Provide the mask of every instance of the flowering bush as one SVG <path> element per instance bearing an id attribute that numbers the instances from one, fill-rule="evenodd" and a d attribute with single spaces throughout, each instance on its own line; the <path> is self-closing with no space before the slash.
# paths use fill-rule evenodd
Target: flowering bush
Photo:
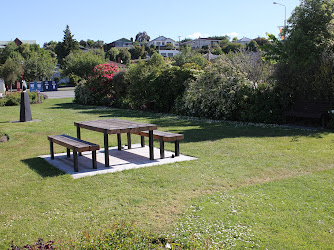
<path id="1" fill-rule="evenodd" d="M 84 86 L 80 86 L 80 91 L 76 91 L 75 102 L 84 104 L 97 105 L 108 105 L 112 104 L 114 97 L 114 90 L 113 86 L 112 81 L 114 75 L 118 70 L 116 65 L 112 64 L 104 63 L 106 64 L 100 64 L 94 67 L 94 74 L 91 76 L 89 76 L 87 82 L 83 83 Z"/>

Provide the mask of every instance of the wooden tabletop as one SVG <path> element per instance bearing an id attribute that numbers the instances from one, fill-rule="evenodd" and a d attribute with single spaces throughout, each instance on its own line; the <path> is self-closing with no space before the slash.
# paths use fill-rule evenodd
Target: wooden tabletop
<path id="1" fill-rule="evenodd" d="M 102 120 L 98 120 L 86 121 L 74 122 L 74 125 L 78 127 L 87 129 L 103 133 L 106 132 L 109 134 L 132 133 L 135 132 L 139 132 L 145 130 L 156 130 L 158 125 L 142 123 L 133 121 L 132 121 L 117 119 L 106 119 Z"/>

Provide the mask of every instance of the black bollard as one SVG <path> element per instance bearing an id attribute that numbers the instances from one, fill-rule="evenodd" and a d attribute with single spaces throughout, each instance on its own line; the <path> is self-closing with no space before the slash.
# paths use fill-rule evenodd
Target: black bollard
<path id="1" fill-rule="evenodd" d="M 31 111 L 30 107 L 29 96 L 27 92 L 21 92 L 21 96 L 20 113 L 20 122 L 22 122 L 31 121 L 32 119 Z"/>

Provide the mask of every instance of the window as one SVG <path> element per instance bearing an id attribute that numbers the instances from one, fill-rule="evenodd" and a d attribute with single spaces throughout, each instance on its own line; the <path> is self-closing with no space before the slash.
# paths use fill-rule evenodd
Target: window
<path id="1" fill-rule="evenodd" d="M 167 56 L 166 53 L 161 53 L 162 56 L 165 57 Z"/>
<path id="2" fill-rule="evenodd" d="M 159 46 L 160 46 L 160 42 L 157 42 L 156 45 Z"/>
<path id="3" fill-rule="evenodd" d="M 173 57 L 173 53 L 168 53 L 168 57 Z"/>

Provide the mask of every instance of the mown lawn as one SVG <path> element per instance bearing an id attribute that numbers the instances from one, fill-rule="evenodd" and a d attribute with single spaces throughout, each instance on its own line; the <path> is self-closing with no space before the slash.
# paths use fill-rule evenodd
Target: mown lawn
<path id="1" fill-rule="evenodd" d="M 133 222 L 137 227 L 146 231 L 178 238 L 182 241 L 196 239 L 204 246 L 221 247 L 238 247 L 279 248 L 332 249 L 334 244 L 334 169 L 334 137 L 331 132 L 294 129 L 275 126 L 259 126 L 226 122 L 214 122 L 135 111 L 81 106 L 72 104 L 72 99 L 50 99 L 41 104 L 31 106 L 33 119 L 40 119 L 41 122 L 9 123 L 19 119 L 19 107 L 0 107 L 0 129 L 9 135 L 9 142 L 0 144 L 0 249 L 7 248 L 12 241 L 18 245 L 32 243 L 38 239 L 53 240 L 63 246 L 79 241 L 85 231 L 93 233 L 107 229 L 116 222 Z M 162 130 L 183 133 L 186 139 L 180 143 L 181 153 L 197 157 L 198 160 L 145 168 L 83 178 L 74 180 L 37 157 L 49 153 L 48 135 L 65 133 L 76 137 L 75 121 L 106 119 L 112 117 L 156 124 Z M 82 129 L 82 138 L 103 145 L 103 134 Z M 116 136 L 110 136 L 110 145 L 116 146 Z M 166 143 L 166 150 L 173 150 L 173 144 Z M 56 152 L 66 152 L 63 147 L 55 147 Z M 132 139 L 138 144 L 140 137 L 136 136 Z"/>

